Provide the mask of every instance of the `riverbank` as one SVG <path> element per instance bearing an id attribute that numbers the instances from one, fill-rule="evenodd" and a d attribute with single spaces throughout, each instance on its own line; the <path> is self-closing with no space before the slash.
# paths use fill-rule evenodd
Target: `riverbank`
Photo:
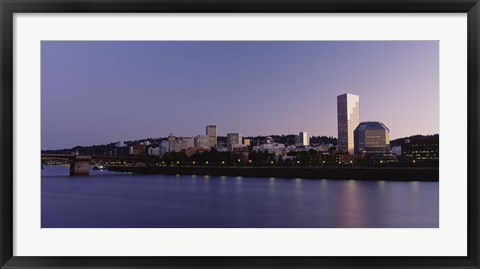
<path id="1" fill-rule="evenodd" d="M 129 172 L 142 174 L 193 175 L 228 176 L 257 177 L 301 178 L 310 179 L 347 179 L 370 180 L 412 181 L 439 181 L 439 167 L 377 167 L 373 168 L 369 167 L 330 167 L 326 168 L 290 167 L 208 167 L 191 166 L 171 167 L 147 167 L 125 166 L 107 166 L 107 170 L 119 172 Z"/>

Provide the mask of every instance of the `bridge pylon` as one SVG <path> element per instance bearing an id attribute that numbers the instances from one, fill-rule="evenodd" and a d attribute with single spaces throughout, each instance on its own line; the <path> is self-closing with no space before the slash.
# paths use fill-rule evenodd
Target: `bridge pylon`
<path id="1" fill-rule="evenodd" d="M 91 160 L 91 156 L 74 156 L 73 160 L 70 163 L 70 176 L 88 176 L 89 174 L 89 167 Z"/>

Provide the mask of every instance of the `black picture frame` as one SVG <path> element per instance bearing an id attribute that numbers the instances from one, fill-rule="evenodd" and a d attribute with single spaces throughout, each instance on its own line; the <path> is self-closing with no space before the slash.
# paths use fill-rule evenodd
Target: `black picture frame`
<path id="1" fill-rule="evenodd" d="M 0 241 L 0 268 L 7 268 L 143 268 L 147 267 L 170 268 L 347 268 L 471 268 L 479 268 L 479 169 L 479 111 L 478 106 L 480 102 L 479 95 L 479 21 L 480 5 L 478 0 L 295 0 L 139 0 L 0 0 L 1 18 L 1 50 L 0 57 L 2 65 L 0 75 L 1 86 L 0 97 L 1 102 L 0 163 L 1 178 L 0 185 Z M 13 18 L 14 13 L 48 13 L 76 13 L 80 12 L 101 13 L 181 12 L 239 13 L 246 12 L 257 13 L 261 12 L 300 13 L 330 13 L 334 12 L 349 13 L 355 12 L 388 13 L 406 12 L 415 13 L 459 12 L 467 13 L 468 35 L 468 180 L 468 204 L 468 255 L 464 257 L 301 257 L 140 257 L 21 257 L 13 255 L 13 152 Z"/>

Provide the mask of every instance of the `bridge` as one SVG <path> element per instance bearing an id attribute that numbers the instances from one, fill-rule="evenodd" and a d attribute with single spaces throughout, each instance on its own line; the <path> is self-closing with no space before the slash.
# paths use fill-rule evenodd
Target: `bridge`
<path id="1" fill-rule="evenodd" d="M 111 164 L 120 164 L 118 163 L 127 164 L 137 163 L 150 164 L 159 163 L 161 159 L 157 156 L 146 155 L 130 156 L 117 156 L 87 155 L 65 154 L 41 154 L 42 166 L 46 161 L 53 160 L 57 160 L 66 161 L 70 163 L 70 176 L 89 175 L 89 167 L 92 162 L 99 162 Z"/>

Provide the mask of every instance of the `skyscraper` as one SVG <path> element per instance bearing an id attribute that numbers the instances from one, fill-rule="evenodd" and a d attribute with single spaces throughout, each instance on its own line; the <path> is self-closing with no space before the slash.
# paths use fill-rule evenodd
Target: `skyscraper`
<path id="1" fill-rule="evenodd" d="M 206 128 L 206 134 L 208 137 L 209 147 L 217 148 L 217 138 L 216 129 L 216 125 L 207 125 Z"/>
<path id="2" fill-rule="evenodd" d="M 337 150 L 344 153 L 353 154 L 354 152 L 354 129 L 358 126 L 359 122 L 359 96 L 347 93 L 337 96 L 337 105 L 338 127 L 338 135 Z"/>

